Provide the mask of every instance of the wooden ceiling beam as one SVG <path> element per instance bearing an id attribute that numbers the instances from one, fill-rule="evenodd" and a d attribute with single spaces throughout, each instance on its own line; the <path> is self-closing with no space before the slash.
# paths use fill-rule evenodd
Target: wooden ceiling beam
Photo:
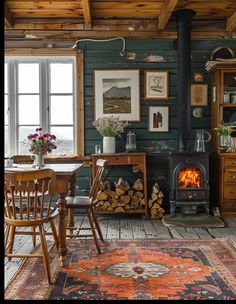
<path id="1" fill-rule="evenodd" d="M 55 35 L 45 32 L 43 37 L 42 33 L 37 33 L 37 31 L 33 31 L 27 32 L 38 37 L 33 39 L 27 39 L 22 36 L 18 35 L 17 36 L 11 35 L 5 36 L 5 42 L 6 44 L 10 43 L 11 48 L 14 44 L 16 48 L 19 43 L 22 43 L 27 45 L 31 43 L 36 43 L 37 40 L 45 43 L 48 42 L 57 44 L 58 41 L 63 44 L 63 40 L 65 43 L 71 41 L 71 48 L 76 38 L 77 39 L 86 38 L 97 39 L 101 39 L 112 38 L 120 36 L 125 38 L 138 39 L 154 39 L 160 38 L 176 39 L 177 35 L 176 31 L 159 31 L 155 32 L 151 31 L 139 31 L 131 32 L 123 30 L 119 30 L 103 31 L 95 30 L 91 31 L 87 30 L 81 31 L 73 31 L 67 34 L 63 33 Z M 229 32 L 221 31 L 202 32 L 196 31 L 192 31 L 191 35 L 192 39 L 218 39 L 222 37 L 232 38 L 233 34 L 229 34 Z"/>
<path id="2" fill-rule="evenodd" d="M 227 18 L 227 20 L 226 31 L 231 32 L 236 28 L 236 10 L 231 16 Z"/>
<path id="3" fill-rule="evenodd" d="M 81 0 L 81 4 L 83 12 L 85 23 L 86 28 L 92 28 L 92 13 L 91 4 L 91 0 Z"/>
<path id="4" fill-rule="evenodd" d="M 6 3 L 5 2 L 4 11 L 4 26 L 7 28 L 13 28 L 14 26 L 14 19 L 8 8 Z"/>
<path id="5" fill-rule="evenodd" d="M 165 0 L 163 4 L 161 10 L 158 20 L 158 29 L 164 29 L 170 18 L 172 13 L 174 10 L 178 2 L 178 0 Z"/>

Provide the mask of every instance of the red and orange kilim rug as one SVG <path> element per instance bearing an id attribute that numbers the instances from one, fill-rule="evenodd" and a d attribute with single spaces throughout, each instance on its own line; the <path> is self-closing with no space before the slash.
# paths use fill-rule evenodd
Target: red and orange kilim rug
<path id="1" fill-rule="evenodd" d="M 224 239 L 200 240 L 152 240 L 110 240 L 102 245 L 102 254 L 98 255 L 92 240 L 68 240 L 68 267 L 59 268 L 59 261 L 54 248 L 49 255 L 54 256 L 51 261 L 51 267 L 55 280 L 55 284 L 49 286 L 46 279 L 42 261 L 32 259 L 24 264 L 5 290 L 5 299 L 40 299 L 115 300 L 131 300 L 143 299 L 148 300 L 152 299 L 161 300 L 231 300 L 236 299 L 236 249 L 231 243 Z"/>

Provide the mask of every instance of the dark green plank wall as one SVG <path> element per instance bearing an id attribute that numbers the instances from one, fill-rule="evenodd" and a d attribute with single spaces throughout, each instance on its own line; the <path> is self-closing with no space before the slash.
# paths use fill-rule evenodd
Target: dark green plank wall
<path id="1" fill-rule="evenodd" d="M 80 42 L 79 46 L 84 51 L 84 72 L 85 116 L 85 154 L 88 155 L 94 152 L 94 148 L 95 144 L 102 144 L 102 137 L 93 126 L 94 114 L 93 71 L 97 69 L 110 69 L 135 68 L 140 69 L 140 84 L 141 121 L 132 123 L 126 131 L 132 130 L 136 133 L 137 145 L 139 151 L 145 151 L 150 152 L 153 147 L 159 147 L 166 146 L 170 148 L 176 148 L 177 144 L 177 125 L 178 117 L 177 96 L 176 94 L 178 82 L 177 69 L 177 52 L 173 47 L 174 40 L 170 39 L 159 39 L 137 40 L 126 39 L 126 55 L 120 56 L 123 45 L 121 40 L 105 42 Z M 204 79 L 203 83 L 208 84 L 208 106 L 202 107 L 203 111 L 203 117 L 198 119 L 193 117 L 192 112 L 195 107 L 191 107 L 191 144 L 192 148 L 196 129 L 200 128 L 210 131 L 211 119 L 211 98 L 210 77 L 205 68 L 205 64 L 210 58 L 210 54 L 215 47 L 223 45 L 236 49 L 236 39 L 217 40 L 193 40 L 191 47 L 191 58 L 192 72 L 204 72 Z M 166 101 L 146 101 L 143 99 L 144 95 L 144 69 L 167 69 L 169 72 L 169 99 Z M 169 132 L 165 133 L 160 133 L 148 132 L 148 105 L 169 105 Z M 165 188 L 166 165 L 161 156 L 156 169 L 151 166 L 151 172 L 148 173 L 150 185 L 155 180 L 163 181 L 163 187 Z M 85 188 L 88 183 L 87 172 L 81 171 L 78 180 L 78 184 L 79 192 Z M 120 143 L 117 139 L 117 152 L 122 151 Z M 155 56 L 160 60 L 156 62 L 148 61 Z M 125 176 L 125 171 L 122 169 L 119 174 Z M 208 152 L 211 148 L 207 146 Z"/>

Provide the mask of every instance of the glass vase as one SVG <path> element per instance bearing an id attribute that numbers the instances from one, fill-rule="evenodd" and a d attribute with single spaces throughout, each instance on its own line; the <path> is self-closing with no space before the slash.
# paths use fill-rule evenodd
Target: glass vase
<path id="1" fill-rule="evenodd" d="M 34 154 L 34 160 L 33 167 L 37 168 L 41 169 L 40 168 L 44 167 L 44 155 L 42 154 Z"/>

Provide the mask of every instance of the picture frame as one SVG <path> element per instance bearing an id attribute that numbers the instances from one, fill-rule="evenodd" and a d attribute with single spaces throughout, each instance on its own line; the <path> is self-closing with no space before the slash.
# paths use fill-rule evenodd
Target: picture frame
<path id="1" fill-rule="evenodd" d="M 151 132 L 169 132 L 169 106 L 151 106 L 153 105 L 149 106 L 149 114 L 148 131 Z"/>
<path id="2" fill-rule="evenodd" d="M 193 77 L 195 82 L 203 82 L 204 78 L 204 74 L 201 72 L 195 72 L 194 74 L 193 72 Z"/>
<path id="3" fill-rule="evenodd" d="M 145 70 L 144 73 L 144 99 L 147 100 L 167 100 L 169 97 L 169 71 L 167 70 Z"/>
<path id="4" fill-rule="evenodd" d="M 194 106 L 207 106 L 208 102 L 208 85 L 206 84 L 191 84 L 191 105 Z"/>
<path id="5" fill-rule="evenodd" d="M 140 69 L 101 69 L 99 70 L 94 70 L 94 114 L 95 120 L 98 118 L 112 116 L 119 117 L 120 120 L 131 121 L 140 121 Z"/>

